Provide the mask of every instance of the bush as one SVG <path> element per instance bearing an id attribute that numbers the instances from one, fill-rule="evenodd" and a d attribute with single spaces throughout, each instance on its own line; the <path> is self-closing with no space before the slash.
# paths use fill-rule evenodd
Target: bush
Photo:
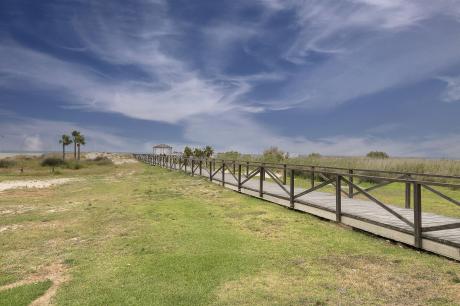
<path id="1" fill-rule="evenodd" d="M 285 153 L 277 147 L 271 147 L 263 151 L 263 159 L 265 162 L 274 163 L 279 163 L 285 159 L 287 157 Z"/>
<path id="2" fill-rule="evenodd" d="M 15 166 L 16 164 L 16 162 L 12 160 L 8 160 L 2 159 L 4 160 L 0 160 L 0 168 L 10 168 Z"/>
<path id="3" fill-rule="evenodd" d="M 380 151 L 373 151 L 369 152 L 366 156 L 370 158 L 377 158 L 382 159 L 389 158 L 389 155 L 387 153 Z"/>
<path id="4" fill-rule="evenodd" d="M 217 155 L 217 159 L 232 160 L 236 160 L 240 159 L 240 153 L 236 151 L 227 151 L 229 152 L 218 153 Z"/>
<path id="5" fill-rule="evenodd" d="M 77 161 L 73 161 L 65 163 L 67 168 L 70 169 L 77 170 L 83 168 L 83 165 L 81 164 Z"/>
<path id="6" fill-rule="evenodd" d="M 99 156 L 91 160 L 88 160 L 89 163 L 99 165 L 113 165 L 113 162 L 108 158 L 103 156 Z"/>
<path id="7" fill-rule="evenodd" d="M 45 158 L 41 163 L 42 166 L 56 167 L 66 165 L 66 162 L 60 158 L 48 157 L 49 158 Z"/>
<path id="8" fill-rule="evenodd" d="M 321 154 L 319 153 L 310 153 L 308 156 L 308 158 L 320 158 L 321 156 Z"/>

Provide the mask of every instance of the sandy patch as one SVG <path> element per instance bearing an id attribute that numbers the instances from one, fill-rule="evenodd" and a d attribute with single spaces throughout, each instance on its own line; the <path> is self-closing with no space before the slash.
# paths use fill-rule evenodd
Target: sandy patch
<path id="1" fill-rule="evenodd" d="M 9 208 L 0 210 L 0 217 L 1 215 L 20 214 L 25 213 L 34 210 L 34 207 L 26 206 L 22 205 L 18 205 L 13 208 Z"/>
<path id="2" fill-rule="evenodd" d="M 123 154 L 124 153 L 118 153 L 98 152 L 90 152 L 85 154 L 85 158 L 88 159 L 94 159 L 98 157 L 105 157 L 111 160 L 115 165 L 119 165 L 129 163 L 135 163 L 139 162 L 135 159 L 134 159 L 132 155 L 127 153 Z"/>
<path id="3" fill-rule="evenodd" d="M 0 228 L 0 233 L 11 230 L 15 230 L 24 226 L 16 224 L 11 224 L 13 225 L 9 225 L 1 227 Z"/>
<path id="4" fill-rule="evenodd" d="M 25 188 L 45 188 L 57 185 L 59 185 L 71 182 L 77 180 L 73 178 L 58 178 L 58 179 L 36 180 L 28 180 L 8 181 L 0 182 L 0 192 L 6 190 L 10 189 Z"/>

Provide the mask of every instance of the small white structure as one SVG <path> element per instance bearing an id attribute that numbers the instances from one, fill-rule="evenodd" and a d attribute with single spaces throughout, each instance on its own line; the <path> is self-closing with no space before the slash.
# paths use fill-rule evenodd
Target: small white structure
<path id="1" fill-rule="evenodd" d="M 164 155 L 171 155 L 172 153 L 172 146 L 171 146 L 164 144 L 159 144 L 154 146 L 153 147 L 153 154 Z"/>

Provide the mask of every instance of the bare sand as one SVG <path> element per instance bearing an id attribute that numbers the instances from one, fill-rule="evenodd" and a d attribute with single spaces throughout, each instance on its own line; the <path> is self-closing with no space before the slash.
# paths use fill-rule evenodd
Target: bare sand
<path id="1" fill-rule="evenodd" d="M 115 165 L 119 165 L 129 163 L 134 163 L 139 162 L 135 159 L 134 159 L 132 155 L 128 153 L 118 153 L 98 152 L 89 152 L 84 154 L 85 159 L 93 159 L 99 157 L 105 157 L 111 160 Z"/>
<path id="2" fill-rule="evenodd" d="M 8 181 L 0 182 L 0 192 L 6 190 L 10 189 L 23 188 L 46 188 L 51 186 L 64 184 L 73 181 L 78 180 L 74 178 L 57 178 L 57 179 L 35 180 L 26 180 Z"/>

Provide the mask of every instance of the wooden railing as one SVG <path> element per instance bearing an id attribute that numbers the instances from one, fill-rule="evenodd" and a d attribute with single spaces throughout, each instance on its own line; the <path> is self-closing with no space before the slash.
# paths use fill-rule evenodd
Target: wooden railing
<path id="1" fill-rule="evenodd" d="M 358 195 L 363 196 L 406 224 L 411 228 L 414 238 L 414 247 L 422 248 L 423 233 L 460 228 L 460 221 L 441 225 L 423 227 L 422 220 L 422 188 L 438 196 L 453 205 L 460 207 L 460 201 L 445 194 L 439 187 L 445 187 L 460 190 L 460 176 L 453 176 L 390 171 L 317 166 L 284 164 L 213 159 L 184 158 L 180 156 L 168 155 L 134 154 L 135 158 L 146 163 L 172 169 L 184 171 L 193 175 L 203 175 L 203 168 L 208 171 L 210 181 L 219 181 L 223 186 L 227 184 L 235 186 L 239 192 L 243 188 L 257 192 L 260 197 L 267 195 L 289 201 L 291 208 L 297 203 L 311 205 L 302 201 L 300 197 L 330 185 L 335 188 L 335 214 L 337 222 L 341 222 L 342 215 L 342 195 L 352 198 Z M 405 208 L 413 210 L 413 222 L 402 215 L 391 206 L 378 199 L 369 192 L 394 183 L 402 183 L 405 187 L 404 197 L 405 201 Z M 283 195 L 277 194 L 264 190 L 264 183 L 267 177 L 283 190 Z M 302 174 L 310 180 L 310 188 L 297 192 L 296 181 Z M 373 186 L 366 188 L 360 186 L 354 181 L 359 179 L 375 182 Z M 247 183 L 258 175 L 258 188 L 248 187 Z M 231 176 L 234 181 L 226 179 L 227 175 Z M 221 178 L 215 177 L 220 172 Z"/>

